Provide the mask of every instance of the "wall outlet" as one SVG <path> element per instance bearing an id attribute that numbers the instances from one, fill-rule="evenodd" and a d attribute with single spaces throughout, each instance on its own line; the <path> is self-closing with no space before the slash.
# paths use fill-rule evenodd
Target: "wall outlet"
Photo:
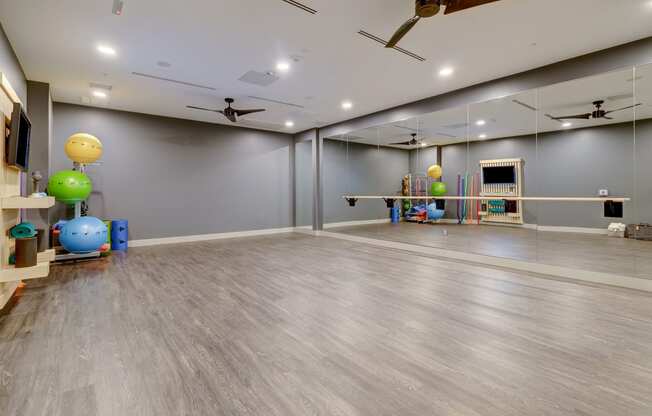
<path id="1" fill-rule="evenodd" d="M 602 197 L 608 197 L 609 195 L 609 191 L 606 189 L 600 189 L 599 192 L 599 196 Z"/>

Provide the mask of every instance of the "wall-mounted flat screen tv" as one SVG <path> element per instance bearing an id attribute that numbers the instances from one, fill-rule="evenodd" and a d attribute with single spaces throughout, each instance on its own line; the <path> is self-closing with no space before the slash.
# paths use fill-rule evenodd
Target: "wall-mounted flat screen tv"
<path id="1" fill-rule="evenodd" d="M 516 174 L 514 166 L 490 166 L 488 167 L 483 167 L 483 184 L 516 184 Z"/>
<path id="2" fill-rule="evenodd" d="M 7 140 L 6 151 L 6 159 L 8 165 L 17 167 L 24 171 L 28 170 L 30 141 L 31 128 L 31 124 L 20 103 L 14 103 L 10 128 L 10 133 Z"/>

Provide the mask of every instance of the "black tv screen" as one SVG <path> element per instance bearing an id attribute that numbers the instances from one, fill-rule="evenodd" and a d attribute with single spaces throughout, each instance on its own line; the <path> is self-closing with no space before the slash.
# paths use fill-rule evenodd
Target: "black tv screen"
<path id="1" fill-rule="evenodd" d="M 31 127 L 29 119 L 19 103 L 14 103 L 11 120 L 10 133 L 6 148 L 7 152 L 6 156 L 8 165 L 17 167 L 26 172 L 28 168 Z"/>
<path id="2" fill-rule="evenodd" d="M 514 166 L 498 166 L 496 167 L 483 167 L 483 184 L 516 184 L 516 174 Z"/>

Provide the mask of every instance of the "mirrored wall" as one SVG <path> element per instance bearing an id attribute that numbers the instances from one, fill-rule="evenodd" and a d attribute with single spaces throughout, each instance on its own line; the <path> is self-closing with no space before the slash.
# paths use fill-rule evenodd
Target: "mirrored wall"
<path id="1" fill-rule="evenodd" d="M 652 123 L 652 64 L 607 73 L 435 112 L 326 139 L 324 145 L 324 222 L 328 231 L 349 235 L 429 247 L 445 252 L 465 253 L 620 276 L 652 278 L 652 229 L 640 224 L 652 223 Z"/>

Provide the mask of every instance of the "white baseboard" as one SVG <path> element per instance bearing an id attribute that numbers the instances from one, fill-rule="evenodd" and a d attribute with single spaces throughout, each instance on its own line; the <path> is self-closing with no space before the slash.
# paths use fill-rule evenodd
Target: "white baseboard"
<path id="1" fill-rule="evenodd" d="M 556 232 L 569 233 L 575 233 L 596 234 L 607 235 L 609 230 L 605 229 L 597 228 L 579 227 L 557 226 L 542 226 L 540 225 L 536 227 L 538 231 Z"/>
<path id="2" fill-rule="evenodd" d="M 391 218 L 383 218 L 381 219 L 366 220 L 350 221 L 341 222 L 325 223 L 324 225 L 324 229 L 328 229 L 332 228 L 341 227 L 356 226 L 365 225 L 382 224 L 391 222 Z"/>
<path id="3" fill-rule="evenodd" d="M 511 269 L 573 280 L 607 285 L 652 292 L 652 279 L 646 279 L 608 273 L 591 271 L 511 259 L 449 250 L 398 242 L 361 237 L 352 235 L 322 231 L 314 234 L 323 237 L 329 237 L 387 248 L 395 249 L 447 259 L 477 264 Z"/>
<path id="4" fill-rule="evenodd" d="M 284 228 L 280 228 L 256 230 L 232 232 L 208 234 L 195 235 L 171 237 L 134 240 L 130 240 L 128 244 L 131 247 L 140 247 L 160 245 L 194 242 L 215 240 L 237 238 L 269 235 L 294 232 L 295 228 L 293 227 L 286 227 Z"/>
<path id="5" fill-rule="evenodd" d="M 546 226 L 528 223 L 523 224 L 493 223 L 490 224 L 486 223 L 481 223 L 480 225 L 503 227 L 510 227 L 523 228 L 547 232 L 579 233 L 607 235 L 608 233 L 607 229 L 599 228 L 580 227 L 560 226 Z M 456 219 L 442 219 L 437 222 L 444 224 L 457 224 L 460 222 Z M 467 223 L 462 225 L 477 225 L 475 222 L 473 223 Z"/>

